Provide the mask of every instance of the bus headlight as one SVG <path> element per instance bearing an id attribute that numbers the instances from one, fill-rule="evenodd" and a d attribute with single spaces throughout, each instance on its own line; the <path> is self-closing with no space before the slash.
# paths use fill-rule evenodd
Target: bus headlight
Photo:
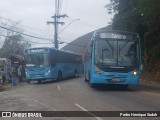
<path id="1" fill-rule="evenodd" d="M 51 72 L 50 68 L 45 74 L 46 75 L 50 74 Z"/>
<path id="2" fill-rule="evenodd" d="M 136 76 L 137 75 L 137 71 L 133 71 L 133 76 Z"/>
<path id="3" fill-rule="evenodd" d="M 28 72 L 25 72 L 27 77 L 29 77 L 29 76 Z"/>
<path id="4" fill-rule="evenodd" d="M 94 67 L 96 74 L 101 74 L 100 69 L 98 67 L 94 66 Z"/>

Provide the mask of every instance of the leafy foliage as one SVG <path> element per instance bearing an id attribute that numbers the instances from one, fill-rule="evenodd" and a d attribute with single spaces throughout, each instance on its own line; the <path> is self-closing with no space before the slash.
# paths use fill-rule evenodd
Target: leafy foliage
<path id="1" fill-rule="evenodd" d="M 5 38 L 5 40 L 1 50 L 2 50 L 2 51 L 1 55 L 7 58 L 11 55 L 16 54 L 23 55 L 24 48 L 27 46 L 29 46 L 29 44 L 25 42 L 22 42 L 23 39 L 21 35 L 17 34 L 18 35 L 13 35 Z"/>
<path id="2" fill-rule="evenodd" d="M 3 41 L 4 41 L 2 47 L 0 49 L 0 57 L 4 57 L 8 58 L 11 55 L 16 54 L 23 55 L 23 53 L 24 49 L 25 49 L 31 46 L 27 41 L 25 41 L 21 34 L 11 31 L 12 30 L 22 32 L 22 31 L 18 25 L 20 24 L 18 22 L 14 22 L 7 19 L 0 18 L 0 25 L 5 27 L 11 30 L 0 29 L 0 40 Z"/>
<path id="3" fill-rule="evenodd" d="M 110 0 L 111 2 L 110 4 L 106 5 L 107 8 L 109 13 L 114 13 L 114 17 L 112 23 L 112 28 L 116 30 L 120 30 L 131 31 L 139 33 L 140 37 L 141 37 L 141 41 L 143 56 L 146 56 L 147 54 L 146 64 L 147 62 L 146 66 L 148 65 L 153 66 L 153 63 L 156 61 L 160 60 L 160 15 L 160 0 Z M 149 67 L 147 68 L 151 69 L 151 67 Z"/>

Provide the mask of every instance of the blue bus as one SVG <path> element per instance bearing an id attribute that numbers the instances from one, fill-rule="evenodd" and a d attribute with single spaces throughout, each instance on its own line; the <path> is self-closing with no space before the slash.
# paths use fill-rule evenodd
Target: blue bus
<path id="1" fill-rule="evenodd" d="M 43 47 L 41 48 L 36 48 L 26 49 L 25 52 L 25 59 L 26 65 L 25 69 L 27 82 L 29 83 L 32 81 L 38 81 L 38 83 L 42 83 L 40 82 L 43 81 L 47 79 L 60 80 L 61 80 L 66 77 L 72 76 L 76 77 L 81 74 L 82 70 L 82 59 L 81 55 L 71 52 L 67 51 L 59 50 L 52 48 Z"/>
<path id="2" fill-rule="evenodd" d="M 98 84 L 115 84 L 123 86 L 126 88 L 130 85 L 135 84 L 135 85 L 140 83 L 139 82 L 141 71 L 141 54 L 140 39 L 137 33 L 128 32 L 124 31 L 118 31 L 110 30 L 112 31 L 98 30 L 100 31 L 95 31 L 88 46 L 86 50 L 85 57 L 84 67 L 85 81 L 88 81 L 91 87 L 95 87 Z"/>

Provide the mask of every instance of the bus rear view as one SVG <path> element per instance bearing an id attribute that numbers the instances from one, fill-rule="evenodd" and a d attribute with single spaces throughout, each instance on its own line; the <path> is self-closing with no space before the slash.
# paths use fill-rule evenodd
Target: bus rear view
<path id="1" fill-rule="evenodd" d="M 128 85 L 137 84 L 139 83 L 141 62 L 141 61 L 140 40 L 138 34 L 129 32 L 119 31 L 96 31 L 93 36 L 89 46 L 88 47 L 86 52 L 85 61 L 85 79 L 90 82 L 91 87 L 95 86 L 97 84 L 118 84 L 127 87 Z"/>

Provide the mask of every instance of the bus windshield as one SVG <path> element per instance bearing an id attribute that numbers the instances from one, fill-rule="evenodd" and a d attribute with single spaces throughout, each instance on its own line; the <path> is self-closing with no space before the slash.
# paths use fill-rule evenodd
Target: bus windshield
<path id="1" fill-rule="evenodd" d="M 49 65 L 49 55 L 47 54 L 28 54 L 25 56 L 26 60 L 26 67 L 48 67 Z"/>
<path id="2" fill-rule="evenodd" d="M 98 38 L 100 39 L 96 40 L 95 53 L 95 65 L 102 65 L 108 68 L 114 68 L 118 67 L 116 68 L 121 67 L 121 68 L 126 67 L 133 67 L 138 65 L 139 54 L 138 51 L 138 43 L 134 40 L 129 40 L 109 39 L 102 39 Z"/>

